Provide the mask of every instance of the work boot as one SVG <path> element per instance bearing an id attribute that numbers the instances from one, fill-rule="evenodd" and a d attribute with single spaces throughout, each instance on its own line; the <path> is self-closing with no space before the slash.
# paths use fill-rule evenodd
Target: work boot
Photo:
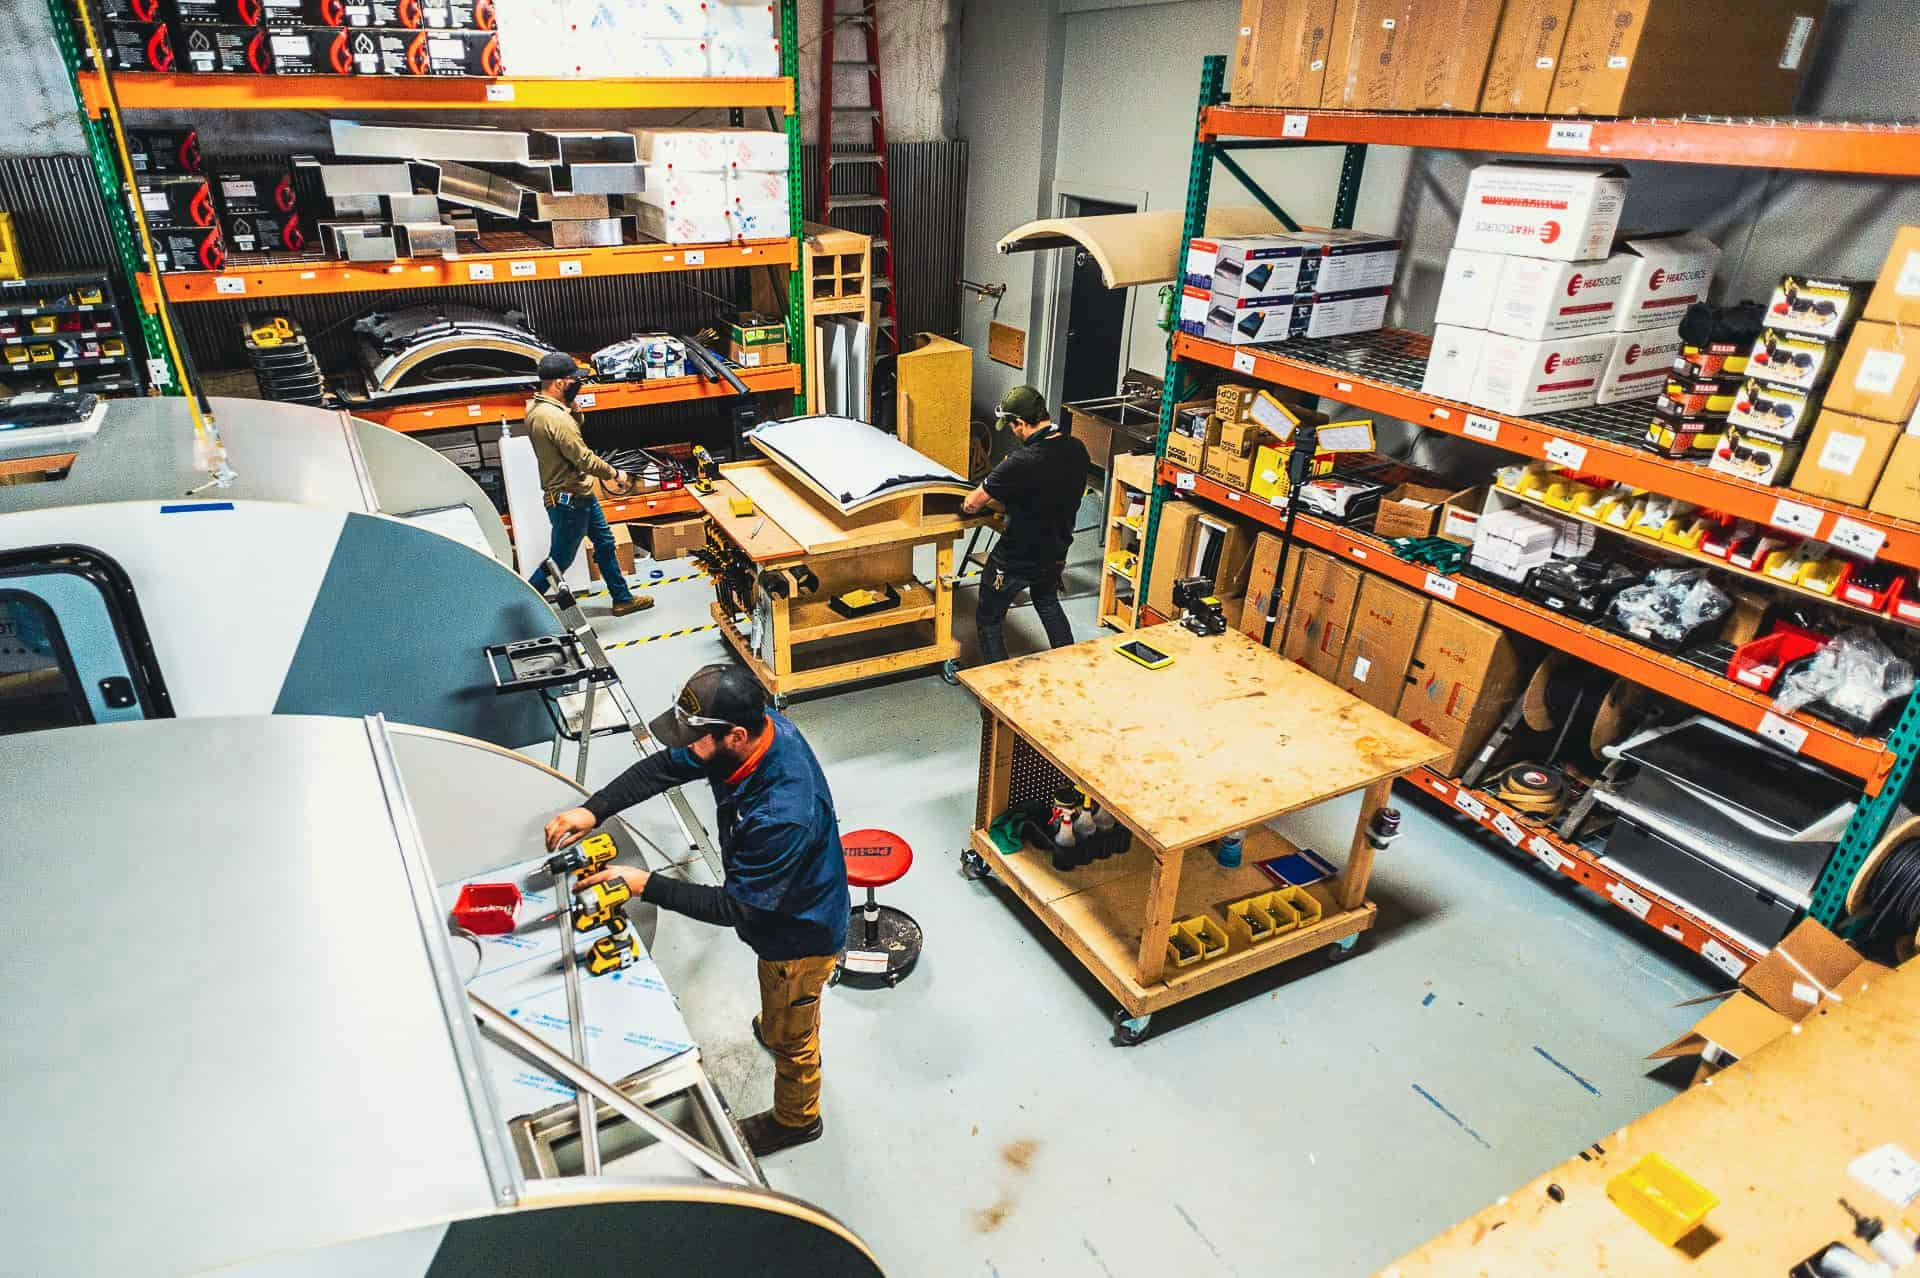
<path id="1" fill-rule="evenodd" d="M 753 1038 L 763 1049 L 770 1050 L 762 1033 L 760 1016 L 757 1014 L 752 1017 L 751 1026 Z"/>
<path id="2" fill-rule="evenodd" d="M 616 617 L 622 617 L 654 607 L 654 600 L 651 596 L 643 594 L 636 594 L 624 602 L 616 602 L 612 604 L 612 615 Z"/>
<path id="3" fill-rule="evenodd" d="M 807 1126 L 798 1128 L 788 1126 L 776 1120 L 772 1111 L 768 1110 L 748 1117 L 741 1121 L 740 1127 L 750 1149 L 756 1156 L 762 1157 L 818 1139 L 823 1133 L 823 1119 L 817 1118 Z"/>

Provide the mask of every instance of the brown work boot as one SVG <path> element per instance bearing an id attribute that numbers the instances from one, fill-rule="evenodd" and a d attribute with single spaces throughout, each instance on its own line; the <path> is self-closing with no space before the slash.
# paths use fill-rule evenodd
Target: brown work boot
<path id="1" fill-rule="evenodd" d="M 818 1139 L 823 1133 L 823 1119 L 817 1118 L 805 1127 L 795 1128 L 782 1123 L 775 1118 L 772 1109 L 748 1117 L 740 1122 L 740 1127 L 750 1149 L 757 1156 L 762 1157 Z"/>
<path id="2" fill-rule="evenodd" d="M 612 603 L 612 616 L 621 617 L 649 609 L 654 606 L 654 600 L 651 596 L 643 594 L 635 594 L 628 601 Z"/>

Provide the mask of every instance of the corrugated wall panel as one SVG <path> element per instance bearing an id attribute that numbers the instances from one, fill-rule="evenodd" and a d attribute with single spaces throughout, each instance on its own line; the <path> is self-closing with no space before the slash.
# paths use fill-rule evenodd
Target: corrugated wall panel
<path id="1" fill-rule="evenodd" d="M 969 147 L 965 141 L 891 143 L 887 149 L 893 199 L 897 303 L 902 333 L 925 331 L 957 337 L 959 322 L 959 281 L 967 200 Z M 806 210 L 812 211 L 818 203 L 818 145 L 803 146 L 803 180 Z M 850 193 L 871 194 L 876 190 L 877 172 L 871 164 L 849 167 L 845 186 Z M 878 210 L 852 209 L 843 211 L 839 224 L 866 234 L 878 234 Z"/>
<path id="2" fill-rule="evenodd" d="M 63 155 L 26 158 L 0 159 L 0 208 L 11 211 L 30 273 L 45 274 L 113 270 L 112 236 L 87 157 Z"/>

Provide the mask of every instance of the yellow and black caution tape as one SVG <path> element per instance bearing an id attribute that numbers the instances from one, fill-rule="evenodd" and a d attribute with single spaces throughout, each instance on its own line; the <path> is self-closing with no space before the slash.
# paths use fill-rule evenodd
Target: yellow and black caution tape
<path id="1" fill-rule="evenodd" d="M 668 578 L 645 580 L 629 577 L 628 582 L 630 587 L 643 590 L 681 583 L 703 578 L 708 575 L 703 571 L 696 571 L 684 575 Z M 575 592 L 574 597 L 578 599 L 589 599 L 604 596 L 607 592 L 604 588 L 594 590 Z"/>
<path id="2" fill-rule="evenodd" d="M 719 624 L 711 622 L 706 624 L 615 642 L 603 646 L 610 650 L 645 644 L 662 640 L 678 638 L 719 629 Z"/>

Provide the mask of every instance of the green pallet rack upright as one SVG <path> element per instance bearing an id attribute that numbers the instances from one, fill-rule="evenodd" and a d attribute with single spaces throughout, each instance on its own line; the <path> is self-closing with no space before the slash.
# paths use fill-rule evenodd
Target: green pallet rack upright
<path id="1" fill-rule="evenodd" d="M 1294 227 L 1294 221 L 1232 157 L 1235 151 L 1341 145 L 1346 149 L 1330 225 L 1337 228 L 1352 227 L 1368 146 L 1334 140 L 1262 138 L 1222 139 L 1204 127 L 1207 109 L 1225 104 L 1226 57 L 1215 54 L 1204 59 L 1179 259 L 1183 270 L 1189 242 L 1205 228 L 1214 166 L 1218 162 L 1285 226 Z M 1863 791 L 1841 840 L 1818 879 L 1807 914 L 1830 927 L 1842 924 L 1849 887 L 1885 833 L 1902 799 L 1920 748 L 1920 689 L 1906 703 L 1884 746 L 1889 761 L 1876 792 Z M 1163 462 L 1175 405 L 1187 397 L 1190 381 L 1170 335 L 1155 454 Z M 1162 509 L 1173 488 L 1157 475 L 1149 506 L 1144 536 L 1138 596 L 1144 604 Z"/>

